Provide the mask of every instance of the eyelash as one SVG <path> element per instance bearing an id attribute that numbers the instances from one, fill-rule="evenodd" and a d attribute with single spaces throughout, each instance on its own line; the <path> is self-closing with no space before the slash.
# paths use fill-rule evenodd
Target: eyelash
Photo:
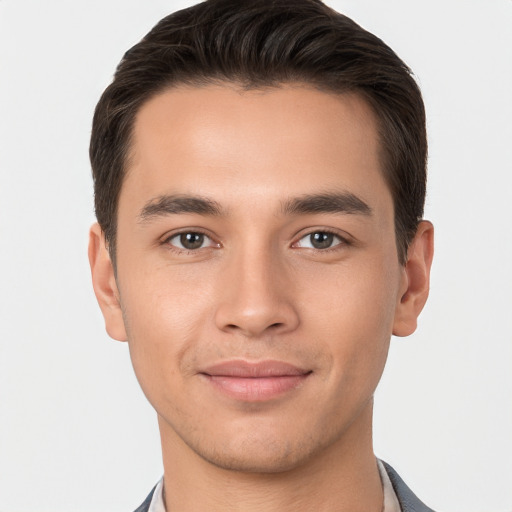
<path id="1" fill-rule="evenodd" d="M 161 241 L 161 245 L 165 246 L 169 250 L 173 251 L 180 254 L 197 254 L 201 249 L 216 248 L 220 247 L 222 245 L 215 241 L 210 235 L 199 229 L 188 229 L 170 235 L 166 237 Z M 327 228 L 323 228 L 321 229 L 314 229 L 302 235 L 297 241 L 292 244 L 292 248 L 302 248 L 321 253 L 328 253 L 332 251 L 340 250 L 342 247 L 346 247 L 352 245 L 352 242 L 346 237 L 341 236 L 338 232 Z M 170 243 L 171 240 L 186 234 L 200 235 L 210 240 L 212 245 L 205 247 L 200 247 L 196 249 L 189 249 L 177 247 Z M 331 247 L 320 249 L 312 247 L 302 247 L 297 244 L 302 240 L 315 234 L 320 233 L 334 236 L 334 237 L 340 241 Z"/>
<path id="2" fill-rule="evenodd" d="M 303 248 L 323 254 L 339 250 L 345 247 L 352 245 L 352 242 L 348 238 L 343 236 L 338 232 L 334 230 L 327 228 L 318 228 L 309 231 L 305 234 L 300 237 L 292 246 L 296 246 L 300 241 L 315 234 L 320 233 L 330 235 L 332 235 L 340 241 L 333 246 L 322 249 L 311 247 L 303 247 Z M 296 248 L 301 248 L 300 246 Z"/>
<path id="3" fill-rule="evenodd" d="M 162 240 L 161 245 L 165 246 L 169 250 L 173 251 L 180 254 L 196 254 L 202 249 L 220 247 L 220 244 L 217 242 L 209 235 L 205 232 L 199 229 L 188 229 L 178 232 L 174 233 L 166 237 Z M 201 247 L 197 249 L 189 249 L 177 247 L 170 243 L 171 240 L 186 234 L 192 234 L 199 235 L 203 236 L 210 241 L 212 245 L 205 247 Z"/>

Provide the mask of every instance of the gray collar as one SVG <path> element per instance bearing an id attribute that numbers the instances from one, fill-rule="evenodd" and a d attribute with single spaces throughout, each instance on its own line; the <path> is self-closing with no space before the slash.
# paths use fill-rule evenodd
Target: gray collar
<path id="1" fill-rule="evenodd" d="M 402 512 L 435 512 L 418 499 L 405 483 L 394 469 L 390 465 L 383 461 L 382 461 L 390 479 L 400 504 Z"/>

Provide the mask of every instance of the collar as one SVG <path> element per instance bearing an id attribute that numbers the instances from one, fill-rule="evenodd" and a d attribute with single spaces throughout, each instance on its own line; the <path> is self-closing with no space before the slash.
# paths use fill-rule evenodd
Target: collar
<path id="1" fill-rule="evenodd" d="M 389 476 L 383 463 L 378 458 L 377 461 L 378 467 L 383 488 L 384 499 L 383 508 L 383 512 L 401 512 L 400 505 Z M 148 512 L 166 512 L 163 494 L 163 476 L 156 486 L 149 506 Z"/>

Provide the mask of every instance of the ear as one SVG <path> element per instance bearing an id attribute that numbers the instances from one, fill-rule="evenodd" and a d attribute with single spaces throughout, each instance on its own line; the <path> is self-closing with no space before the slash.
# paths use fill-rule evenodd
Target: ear
<path id="1" fill-rule="evenodd" d="M 126 341 L 127 337 L 123 319 L 118 290 L 113 266 L 105 239 L 104 234 L 99 226 L 96 222 L 91 228 L 89 234 L 89 246 L 88 253 L 91 270 L 94 291 L 101 310 L 104 317 L 106 329 L 109 336 L 118 341 Z"/>
<path id="2" fill-rule="evenodd" d="M 419 225 L 415 236 L 409 247 L 406 264 L 403 268 L 399 298 L 395 312 L 393 331 L 394 336 L 408 336 L 416 330 L 418 317 L 424 306 L 428 297 L 430 282 L 430 272 L 434 248 L 434 227 L 429 221 L 421 221 Z"/>

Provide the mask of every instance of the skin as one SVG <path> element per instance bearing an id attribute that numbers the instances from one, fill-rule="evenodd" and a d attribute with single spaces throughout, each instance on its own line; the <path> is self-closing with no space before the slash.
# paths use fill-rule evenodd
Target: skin
<path id="1" fill-rule="evenodd" d="M 427 297 L 433 248 L 433 228 L 429 222 L 421 222 L 404 266 L 399 264 L 395 240 L 393 202 L 380 168 L 376 120 L 369 106 L 358 95 L 332 95 L 297 84 L 254 91 L 240 91 L 235 85 L 223 84 L 200 87 L 180 87 L 162 92 L 142 106 L 136 119 L 130 157 L 118 209 L 117 274 L 113 269 L 101 230 L 97 224 L 91 228 L 89 253 L 94 287 L 111 338 L 128 341 L 133 365 L 142 388 L 158 415 L 163 450 L 165 498 L 167 510 L 364 511 L 381 512 L 382 490 L 372 446 L 372 397 L 385 365 L 391 333 L 402 336 L 412 333 Z M 233 359 L 253 362 L 284 361 L 309 372 L 299 386 L 262 401 L 237 399 L 220 392 L 202 373 L 208 366 Z M 296 211 L 283 207 L 298 198 L 331 193 L 354 196 L 368 207 L 367 211 Z M 220 211 L 215 215 L 198 211 L 171 213 L 162 196 L 208 198 Z M 206 236 L 197 250 L 180 247 L 181 233 L 200 233 Z M 327 240 L 327 248 L 313 246 L 311 233 Z"/>

